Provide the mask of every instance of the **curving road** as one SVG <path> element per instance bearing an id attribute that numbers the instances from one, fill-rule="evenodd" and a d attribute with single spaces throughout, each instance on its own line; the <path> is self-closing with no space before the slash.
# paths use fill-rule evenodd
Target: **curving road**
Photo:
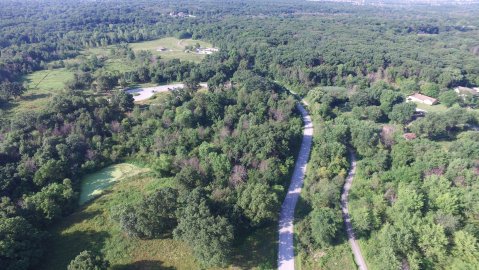
<path id="1" fill-rule="evenodd" d="M 298 103 L 296 107 L 300 110 L 303 120 L 304 126 L 302 143 L 295 166 L 288 192 L 282 205 L 279 222 L 279 236 L 278 259 L 278 269 L 283 270 L 294 270 L 294 265 L 293 224 L 295 207 L 299 197 L 303 183 L 304 178 L 306 171 L 306 167 L 309 157 L 312 143 L 313 131 L 313 127 L 310 115 L 302 104 Z M 303 101 L 306 106 L 307 104 Z"/>
<path id="2" fill-rule="evenodd" d="M 367 270 L 367 266 L 365 261 L 361 253 L 360 248 L 356 240 L 354 231 L 352 226 L 348 208 L 348 197 L 356 171 L 356 159 L 355 155 L 353 151 L 350 152 L 351 160 L 351 167 L 349 172 L 343 189 L 343 193 L 341 195 L 341 207 L 343 215 L 344 222 L 346 229 L 349 243 L 353 252 L 355 261 L 359 269 L 360 270 Z"/>

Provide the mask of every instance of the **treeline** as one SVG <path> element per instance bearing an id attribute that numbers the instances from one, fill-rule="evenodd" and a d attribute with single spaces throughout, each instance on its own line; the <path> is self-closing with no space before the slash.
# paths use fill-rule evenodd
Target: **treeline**
<path id="1" fill-rule="evenodd" d="M 103 3 L 64 1 L 56 1 L 52 0 L 47 3 L 32 1 L 19 2 L 11 1 L 4 1 L 0 10 L 0 82 L 8 81 L 12 82 L 18 80 L 20 76 L 36 70 L 48 68 L 48 62 L 71 58 L 78 55 L 81 50 L 91 47 L 97 47 L 115 44 L 144 41 L 168 35 L 175 36 L 186 31 L 191 37 L 191 26 L 207 20 L 207 19 L 172 18 L 167 15 L 174 7 L 167 3 L 160 5 L 147 1 L 133 3 L 126 1 L 117 2 L 113 5 L 107 1 Z"/>
<path id="2" fill-rule="evenodd" d="M 327 86 L 337 86 L 366 88 L 376 81 L 383 80 L 400 87 L 405 94 L 422 90 L 435 97 L 456 86 L 474 86 L 479 84 L 478 69 L 479 60 L 474 56 L 473 49 L 477 43 L 473 29 L 463 31 L 454 27 L 454 23 L 448 22 L 425 10 L 421 10 L 420 15 L 414 11 L 405 12 L 397 10 L 386 10 L 381 14 L 368 9 L 359 7 L 355 12 L 365 16 L 351 17 L 342 14 L 324 15 L 321 20 L 313 16 L 274 17 L 263 20 L 240 17 L 230 19 L 198 29 L 198 33 L 222 47 L 228 48 L 245 57 L 246 64 L 268 76 L 270 76 L 303 90 L 303 95 L 309 89 L 318 85 Z M 441 31 L 436 35 L 423 36 L 413 31 L 405 31 L 413 24 L 420 24 L 434 20 Z M 449 14 L 454 22 L 458 22 L 463 18 Z M 471 13 L 464 11 L 465 16 L 471 16 Z"/>
<path id="3" fill-rule="evenodd" d="M 252 1 L 245 5 L 220 5 L 215 1 L 210 1 L 199 3 L 188 1 L 180 3 L 173 1 L 163 1 L 160 5 L 152 0 L 136 1 L 117 1 L 113 6 L 111 2 L 65 1 L 49 0 L 48 2 L 26 1 L 22 2 L 10 1 L 3 1 L 0 10 L 0 82 L 7 80 L 12 82 L 24 74 L 47 67 L 48 62 L 76 57 L 84 48 L 105 46 L 114 44 L 138 42 L 153 39 L 164 36 L 176 36 L 180 38 L 205 38 L 197 30 L 205 25 L 217 22 L 227 14 L 242 15 L 266 13 L 273 14 L 289 14 L 297 10 L 305 9 L 304 5 L 296 6 L 288 2 L 280 3 L 265 2 L 260 4 Z M 172 13 L 185 12 L 196 17 L 173 17 L 168 14 Z"/>
<path id="4" fill-rule="evenodd" d="M 187 1 L 182 5 L 167 1 L 159 5 L 146 0 L 133 3 L 123 1 L 117 2 L 112 8 L 109 2 L 104 3 L 51 1 L 46 5 L 32 1 L 18 3 L 6 0 L 0 11 L 2 19 L 0 41 L 0 81 L 14 81 L 22 75 L 48 66 L 48 62 L 74 57 L 84 48 L 148 40 L 164 36 L 183 36 L 212 41 L 218 46 L 242 57 L 244 64 L 263 74 L 297 86 L 333 85 L 351 87 L 367 87 L 375 81 L 382 80 L 399 85 L 404 92 L 423 91 L 426 83 L 433 83 L 432 95 L 436 96 L 450 88 L 458 85 L 471 86 L 478 85 L 479 61 L 473 54 L 478 41 L 473 27 L 459 27 L 464 16 L 470 19 L 470 25 L 478 24 L 473 15 L 474 7 L 463 8 L 456 7 L 460 13 L 449 12 L 447 21 L 437 13 L 421 8 L 417 10 L 398 10 L 386 8 L 380 13 L 369 7 L 352 7 L 327 4 L 266 1 L 260 3 L 247 1 L 243 4 L 222 5 L 212 1 L 199 4 Z M 182 11 L 197 17 L 173 17 L 168 14 Z M 325 18 L 319 21 L 313 14 L 321 14 Z M 349 16 L 350 13 L 365 16 Z M 41 23 L 32 25 L 33 20 Z M 435 35 L 419 35 L 423 33 Z"/>
<path id="5" fill-rule="evenodd" d="M 72 63 L 60 61 L 51 63 L 57 67 L 64 67 L 73 73 L 73 78 L 65 83 L 65 89 L 69 91 L 74 91 L 93 90 L 100 93 L 110 92 L 118 87 L 125 88 L 133 84 L 149 83 L 160 84 L 183 81 L 192 86 L 199 82 L 206 82 L 213 87 L 224 85 L 233 75 L 238 68 L 246 68 L 240 65 L 242 60 L 241 56 L 235 55 L 231 55 L 225 52 L 220 52 L 208 57 L 199 63 L 181 61 L 177 59 L 167 60 L 163 60 L 159 57 L 155 57 L 148 51 L 143 51 L 133 52 L 131 48 L 126 44 L 120 44 L 110 49 L 108 56 L 102 56 L 92 55 L 79 57 L 78 60 Z M 107 60 L 117 60 L 124 61 L 130 65 L 127 71 L 110 70 L 106 65 Z"/>

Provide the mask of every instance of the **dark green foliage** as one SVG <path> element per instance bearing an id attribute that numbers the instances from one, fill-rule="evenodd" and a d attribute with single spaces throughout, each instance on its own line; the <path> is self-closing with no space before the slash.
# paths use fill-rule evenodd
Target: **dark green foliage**
<path id="1" fill-rule="evenodd" d="M 104 72 L 99 75 L 98 75 L 93 83 L 95 90 L 99 92 L 104 91 L 110 91 L 116 86 L 118 82 L 118 78 L 117 75 L 110 72 Z"/>
<path id="2" fill-rule="evenodd" d="M 94 255 L 91 251 L 87 250 L 83 251 L 70 262 L 67 269 L 70 270 L 104 270 L 108 269 L 109 263 L 102 258 L 98 255 Z"/>
<path id="3" fill-rule="evenodd" d="M 112 96 L 110 101 L 112 105 L 114 108 L 118 108 L 120 113 L 128 112 L 132 111 L 134 107 L 134 99 L 132 95 L 123 91 L 116 91 Z"/>
<path id="4" fill-rule="evenodd" d="M 66 84 L 66 88 L 72 90 L 83 90 L 88 89 L 90 88 L 93 81 L 93 78 L 90 72 L 78 72 L 74 74 L 74 78 L 72 81 L 68 81 Z"/>
<path id="5" fill-rule="evenodd" d="M 190 244 L 195 255 L 204 266 L 218 265 L 223 266 L 228 263 L 233 239 L 233 227 L 225 217 L 217 216 L 212 213 L 205 198 L 198 190 L 195 190 L 188 195 L 184 202 L 185 206 L 178 211 L 178 225 L 174 231 L 174 236 Z"/>
<path id="6" fill-rule="evenodd" d="M 438 98 L 440 93 L 440 88 L 437 84 L 428 82 L 420 86 L 421 93 L 427 96 Z"/>
<path id="7" fill-rule="evenodd" d="M 42 241 L 44 241 L 45 235 L 21 217 L 17 216 L 15 217 L 0 217 L 0 264 L 4 270 L 24 270 L 29 269 L 29 266 L 34 264 L 39 261 L 43 253 L 42 245 Z"/>
<path id="8" fill-rule="evenodd" d="M 456 131 L 461 130 L 475 123 L 474 115 L 470 112 L 464 109 L 458 108 L 452 108 L 446 112 L 440 113 L 428 113 L 425 117 L 414 122 L 410 129 L 417 134 L 423 135 L 433 139 L 452 136 Z"/>
<path id="9" fill-rule="evenodd" d="M 32 216 L 30 216 L 37 224 L 46 223 L 48 224 L 59 218 L 71 209 L 77 198 L 76 194 L 73 190 L 69 179 L 65 179 L 62 183 L 53 183 L 44 187 L 38 192 L 31 196 L 24 196 L 24 203 L 23 208 Z"/>
<path id="10" fill-rule="evenodd" d="M 469 97 L 461 99 L 450 89 L 459 85 L 474 86 L 479 83 L 477 51 L 477 6 L 419 7 L 401 9 L 366 7 L 291 1 L 250 1 L 220 5 L 214 1 L 195 2 L 153 1 L 81 2 L 68 0 L 59 2 L 4 1 L 0 15 L 0 194 L 7 197 L 0 205 L 2 219 L 11 219 L 18 215 L 34 225 L 31 230 L 44 229 L 73 208 L 78 181 L 82 174 L 126 158 L 135 159 L 153 168 L 157 176 L 171 176 L 181 197 L 199 188 L 205 191 L 200 200 L 173 206 L 173 196 L 148 197 L 137 206 L 123 206 L 122 227 L 140 237 L 157 237 L 177 224 L 171 213 L 176 207 L 179 214 L 177 237 L 190 242 L 195 253 L 205 265 L 221 265 L 228 261 L 234 232 L 265 225 L 274 220 L 293 160 L 293 152 L 301 135 L 301 120 L 295 114 L 295 102 L 276 82 L 285 83 L 310 99 L 312 112 L 318 121 L 305 189 L 301 244 L 311 251 L 315 241 L 325 246 L 340 237 L 330 225 L 335 223 L 340 191 L 348 168 L 348 147 L 354 148 L 361 157 L 351 199 L 353 222 L 371 250 L 372 265 L 385 269 L 409 268 L 414 269 L 467 269 L 477 265 L 478 209 L 477 179 L 478 139 L 474 132 L 461 133 L 475 124 L 475 116 L 464 110 L 453 109 L 443 114 L 430 113 L 407 127 L 421 138 L 407 143 L 394 136 L 403 132 L 399 128 L 387 135 L 387 120 L 404 125 L 411 120 L 413 105 L 403 103 L 404 95 L 418 91 L 440 99 L 446 106 L 477 106 L 477 100 Z M 24 90 L 20 76 L 36 70 L 60 67 L 70 70 L 76 75 L 66 86 L 70 91 L 53 97 L 45 111 L 11 114 L 9 102 L 20 102 Z M 165 36 L 191 37 L 211 41 L 221 51 L 206 57 L 200 64 L 176 60 L 165 61 L 146 51 L 134 51 L 126 44 Z M 163 83 L 185 81 L 187 89 L 175 91 L 154 105 L 134 108 L 131 95 L 112 89 L 138 83 Z M 132 70 L 124 72 L 109 69 L 107 64 L 120 59 L 131 63 Z M 89 49 L 113 44 L 108 55 L 78 56 Z M 210 87 L 207 92 L 197 92 L 197 82 L 208 81 Z M 196 17 L 170 17 L 169 12 L 179 10 Z M 432 139 L 452 140 L 447 151 Z M 35 269 L 28 261 L 17 258 L 10 262 Z M 73 90 L 96 90 L 109 98 L 92 98 L 91 92 Z M 27 257 L 36 258 L 36 243 Z M 80 61 L 62 61 L 77 56 Z M 70 177 L 72 183 L 61 182 Z"/>
<path id="11" fill-rule="evenodd" d="M 341 212 L 330 208 L 320 208 L 312 211 L 311 216 L 311 224 L 312 236 L 316 242 L 322 247 L 326 247 L 332 244 L 333 240 L 336 239 L 341 230 L 343 225 L 342 221 Z"/>
<path id="12" fill-rule="evenodd" d="M 453 91 L 447 91 L 440 94 L 439 97 L 440 102 L 448 107 L 450 107 L 459 102 L 459 99 L 458 94 Z"/>
<path id="13" fill-rule="evenodd" d="M 324 249 L 336 243 L 342 234 L 341 232 L 343 227 L 341 215 L 339 208 L 340 194 L 348 166 L 349 166 L 347 158 L 348 153 L 346 144 L 350 137 L 350 130 L 347 124 L 341 119 L 337 118 L 334 120 L 328 121 L 317 127 L 315 125 L 316 132 L 310 161 L 308 165 L 308 174 L 305 180 L 304 194 L 305 204 L 303 207 L 305 212 L 300 214 L 301 219 L 299 223 L 295 228 L 298 232 L 300 245 L 304 250 L 311 251 L 319 248 Z M 314 103 L 310 106 L 314 107 Z"/>
<path id="14" fill-rule="evenodd" d="M 400 93 L 389 90 L 384 90 L 381 94 L 380 98 L 381 108 L 386 114 L 388 114 L 393 110 L 394 106 L 403 102 L 404 100 L 404 96 Z"/>
<path id="15" fill-rule="evenodd" d="M 269 188 L 267 185 L 263 184 L 247 183 L 242 189 L 239 193 L 238 206 L 242 208 L 246 217 L 248 218 L 253 226 L 264 224 L 264 223 L 276 220 L 278 216 L 280 203 L 277 194 L 269 190 Z"/>
<path id="16" fill-rule="evenodd" d="M 392 122 L 397 123 L 404 124 L 411 120 L 411 119 L 415 112 L 416 108 L 416 104 L 415 104 L 411 102 L 407 103 L 404 103 L 398 104 L 393 107 L 391 112 L 387 115 Z"/>
<path id="17" fill-rule="evenodd" d="M 384 113 L 382 109 L 378 106 L 368 106 L 366 107 L 354 107 L 352 111 L 356 118 L 363 120 L 370 120 L 374 122 L 378 122 L 383 120 L 384 118 Z"/>
<path id="18" fill-rule="evenodd" d="M 357 149 L 358 154 L 365 156 L 371 156 L 375 154 L 376 148 L 379 143 L 379 127 L 375 124 L 371 122 L 363 121 L 361 122 L 353 122 L 351 125 L 351 142 L 353 146 Z"/>
<path id="19" fill-rule="evenodd" d="M 113 218 L 117 220 L 124 231 L 130 235 L 142 238 L 155 238 L 160 237 L 164 234 L 173 229 L 176 224 L 176 219 L 175 212 L 177 208 L 177 191 L 171 188 L 163 188 L 143 198 L 139 204 L 132 206 L 121 206 L 113 211 L 116 212 Z"/>
<path id="20" fill-rule="evenodd" d="M 24 86 L 21 84 L 22 83 L 5 81 L 0 84 L 0 103 L 3 101 L 7 101 L 11 98 L 16 98 L 22 95 L 26 90 Z"/>

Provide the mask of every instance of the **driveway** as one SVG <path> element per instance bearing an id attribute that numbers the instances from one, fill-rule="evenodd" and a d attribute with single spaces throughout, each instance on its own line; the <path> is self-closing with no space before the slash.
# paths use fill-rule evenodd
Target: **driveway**
<path id="1" fill-rule="evenodd" d="M 351 159 L 351 167 L 349 172 L 343 189 L 343 193 L 341 195 L 341 207 L 343 215 L 343 218 L 346 230 L 349 243 L 353 252 L 354 257 L 355 261 L 358 266 L 359 270 L 366 270 L 368 269 L 365 261 L 361 253 L 361 251 L 357 241 L 356 240 L 354 231 L 351 223 L 351 219 L 349 214 L 348 203 L 348 197 L 356 171 L 356 159 L 355 154 L 352 150 L 350 153 Z"/>
<path id="2" fill-rule="evenodd" d="M 298 103 L 297 107 L 301 113 L 304 125 L 303 136 L 300 151 L 298 155 L 288 191 L 281 208 L 279 223 L 279 237 L 278 260 L 278 269 L 283 270 L 294 270 L 294 247 L 293 240 L 294 236 L 293 232 L 293 224 L 295 208 L 297 202 L 301 191 L 312 144 L 313 131 L 313 127 L 310 115 L 302 104 Z"/>

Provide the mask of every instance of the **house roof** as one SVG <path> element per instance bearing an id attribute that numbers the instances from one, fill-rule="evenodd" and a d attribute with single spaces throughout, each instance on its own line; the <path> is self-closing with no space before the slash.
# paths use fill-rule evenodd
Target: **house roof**
<path id="1" fill-rule="evenodd" d="M 460 87 L 458 87 L 454 89 L 457 93 L 462 94 L 471 94 L 475 95 L 478 94 L 479 90 L 479 88 L 473 88 L 458 86 Z"/>
<path id="2" fill-rule="evenodd" d="M 403 133 L 403 138 L 405 138 L 407 140 L 412 140 L 417 138 L 417 135 L 414 133 L 405 133 L 404 135 Z"/>
<path id="3" fill-rule="evenodd" d="M 418 93 L 416 93 L 414 94 L 409 96 L 409 98 L 415 98 L 419 100 L 425 101 L 429 101 L 429 102 L 433 103 L 437 102 L 437 99 Z"/>

